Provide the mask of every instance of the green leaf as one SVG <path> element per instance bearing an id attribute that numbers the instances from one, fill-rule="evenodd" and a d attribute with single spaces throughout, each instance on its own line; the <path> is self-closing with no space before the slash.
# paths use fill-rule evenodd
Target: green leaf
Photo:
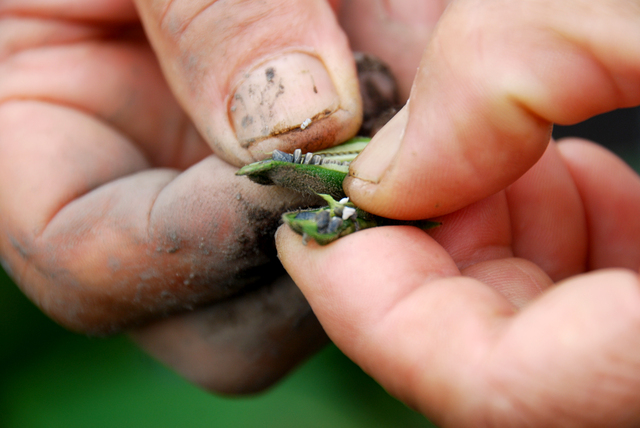
<path id="1" fill-rule="evenodd" d="M 302 236 L 305 244 L 311 238 L 321 245 L 329 244 L 339 238 L 360 230 L 380 225 L 381 217 L 374 216 L 359 209 L 349 202 L 342 203 L 335 200 L 329 195 L 318 194 L 328 202 L 328 206 L 316 209 L 300 210 L 283 214 L 282 219 L 293 230 Z"/>
<path id="2" fill-rule="evenodd" d="M 363 229 L 385 225 L 411 225 L 426 229 L 440 225 L 429 220 L 415 221 L 401 221 L 375 216 L 360 209 L 346 199 L 342 184 L 348 173 L 349 164 L 366 146 L 371 139 L 363 137 L 357 137 L 340 145 L 303 156 L 301 150 L 296 150 L 293 155 L 277 151 L 273 151 L 272 158 L 247 165 L 238 171 L 236 175 L 245 175 L 254 182 L 264 185 L 274 185 L 295 190 L 301 193 L 321 196 L 329 205 L 321 208 L 295 211 L 283 214 L 282 219 L 293 230 L 303 236 L 303 243 L 313 238 L 319 245 L 326 245 L 341 237 Z"/>
<path id="3" fill-rule="evenodd" d="M 347 173 L 316 165 L 295 164 L 288 162 L 269 160 L 249 164 L 236 173 L 239 175 L 247 175 L 249 179 L 259 184 L 268 185 L 275 185 L 297 191 L 304 194 L 311 194 L 320 193 L 329 194 L 337 198 L 340 198 L 345 196 L 342 184 L 347 175 Z"/>
<path id="4" fill-rule="evenodd" d="M 347 200 L 336 201 L 330 195 L 318 194 L 329 204 L 325 207 L 314 209 L 300 210 L 283 214 L 282 219 L 293 231 L 303 236 L 305 245 L 311 238 L 320 245 L 326 245 L 342 237 L 363 229 L 386 225 L 409 225 L 418 227 L 424 230 L 438 226 L 440 223 L 428 220 L 412 221 L 405 221 L 389 219 L 373 215 L 358 208 L 352 203 Z"/>
<path id="5" fill-rule="evenodd" d="M 326 162 L 320 165 L 288 162 L 281 160 L 268 159 L 247 165 L 239 170 L 235 175 L 245 175 L 256 183 L 264 185 L 274 185 L 295 190 L 305 194 L 314 194 L 318 193 L 327 194 L 339 199 L 345 196 L 342 183 L 348 174 L 349 164 L 366 146 L 370 139 L 363 137 L 357 137 L 340 145 L 313 153 L 323 158 Z"/>

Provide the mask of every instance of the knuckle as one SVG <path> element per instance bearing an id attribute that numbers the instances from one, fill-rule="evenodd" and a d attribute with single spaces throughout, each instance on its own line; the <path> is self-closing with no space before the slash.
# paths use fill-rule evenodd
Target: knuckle
<path id="1" fill-rule="evenodd" d="M 14 229 L 13 233 L 8 233 L 4 236 L 7 244 L 2 252 L 3 266 L 9 275 L 32 302 L 48 316 L 61 325 L 73 331 L 95 335 L 105 335 L 121 329 L 111 324 L 103 317 L 104 313 L 96 313 L 95 308 L 99 306 L 108 306 L 105 296 L 90 287 L 84 285 L 70 265 L 62 247 L 30 233 L 17 233 Z"/>

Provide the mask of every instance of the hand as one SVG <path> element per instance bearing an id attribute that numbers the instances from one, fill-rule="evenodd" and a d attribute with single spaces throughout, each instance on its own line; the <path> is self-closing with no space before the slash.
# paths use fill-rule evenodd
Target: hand
<path id="1" fill-rule="evenodd" d="M 455 1 L 443 15 L 423 57 L 407 107 L 380 131 L 352 166 L 347 192 L 360 207 L 380 215 L 408 219 L 436 217 L 443 225 L 427 233 L 412 227 L 384 227 L 357 232 L 325 247 L 302 246 L 300 238 L 284 227 L 276 234 L 280 259 L 309 301 L 328 334 L 342 350 L 395 395 L 442 426 L 637 426 L 640 416 L 640 177 L 620 160 L 595 144 L 577 140 L 549 144 L 550 123 L 570 124 L 608 110 L 640 104 L 640 3 L 624 1 L 529 1 Z"/>
<path id="2" fill-rule="evenodd" d="M 96 0 L 79 2 L 23 0 L 0 3 L 0 255 L 6 268 L 21 288 L 48 315 L 70 329 L 99 336 L 137 328 L 132 337 L 153 354 L 205 388 L 225 392 L 251 392 L 267 386 L 327 340 L 297 288 L 283 278 L 272 238 L 282 212 L 306 202 L 299 197 L 276 189 L 266 189 L 234 175 L 237 166 L 260 157 L 274 148 L 306 147 L 310 150 L 342 141 L 355 133 L 362 117 L 353 55 L 328 3 L 321 1 L 274 2 L 222 2 L 160 1 Z M 312 117 L 313 123 L 302 133 L 299 124 Z M 262 90 L 262 104 L 250 94 Z"/>

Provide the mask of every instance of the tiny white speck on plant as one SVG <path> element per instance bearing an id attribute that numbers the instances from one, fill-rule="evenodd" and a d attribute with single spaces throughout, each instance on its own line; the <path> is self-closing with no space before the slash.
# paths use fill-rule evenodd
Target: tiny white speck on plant
<path id="1" fill-rule="evenodd" d="M 346 198 L 342 198 L 339 202 L 341 204 L 345 204 L 349 202 L 349 197 L 344 197 Z"/>
<path id="2" fill-rule="evenodd" d="M 356 209 L 351 207 L 344 207 L 342 215 L 342 219 L 345 220 L 346 220 L 352 216 L 356 211 Z"/>
<path id="3" fill-rule="evenodd" d="M 306 118 L 308 119 L 304 120 L 300 126 L 300 127 L 303 131 L 305 129 L 311 124 L 312 120 L 310 118 Z"/>

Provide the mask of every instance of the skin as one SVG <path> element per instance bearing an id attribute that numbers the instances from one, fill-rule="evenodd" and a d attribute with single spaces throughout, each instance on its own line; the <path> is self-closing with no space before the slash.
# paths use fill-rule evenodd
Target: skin
<path id="1" fill-rule="evenodd" d="M 617 157 L 595 144 L 575 139 L 549 143 L 550 123 L 571 124 L 608 110 L 640 104 L 640 3 L 633 1 L 462 1 L 452 2 L 439 21 L 424 52 L 407 107 L 379 133 L 352 166 L 345 188 L 354 203 L 372 213 L 405 219 L 434 217 L 444 225 L 428 233 L 410 227 L 385 227 L 362 231 L 323 247 L 301 244 L 299 237 L 283 227 L 276 234 L 281 261 L 304 293 L 332 341 L 390 392 L 443 427 L 514 426 L 637 426 L 640 420 L 640 177 Z"/>
<path id="2" fill-rule="evenodd" d="M 318 78 L 316 91 L 337 110 L 305 130 L 280 133 L 270 140 L 273 145 L 329 146 L 356 133 L 361 115 L 353 56 L 329 4 L 322 1 L 289 3 L 285 13 L 280 2 L 220 2 L 200 5 L 190 2 L 108 0 L 70 1 L 17 1 L 0 3 L 0 257 L 4 267 L 28 297 L 48 315 L 67 328 L 95 336 L 127 331 L 149 352 L 204 388 L 225 393 L 255 392 L 271 384 L 328 341 L 299 291 L 287 280 L 277 259 L 273 239 L 282 212 L 307 203 L 304 198 L 277 188 L 266 189 L 234 174 L 238 166 L 260 154 L 236 140 L 228 102 L 248 71 L 291 51 L 325 66 L 334 89 Z M 286 89 L 297 85 L 295 77 L 279 82 Z M 303 105 L 315 106 L 305 93 L 297 97 Z M 273 25 L 274 20 L 288 19 L 286 28 Z M 285 68 L 274 69 L 274 78 L 287 74 Z"/>
<path id="3" fill-rule="evenodd" d="M 138 328 L 132 335 L 142 346 L 193 381 L 218 392 L 248 392 L 264 388 L 324 342 L 323 330 L 309 318 L 309 307 L 287 280 L 279 281 L 273 250 L 264 245 L 261 232 L 275 226 L 269 219 L 290 196 L 233 179 L 236 166 L 258 157 L 268 147 L 316 147 L 332 144 L 359 126 L 358 90 L 350 47 L 380 55 L 400 78 L 401 96 L 411 95 L 409 106 L 384 128 L 352 168 L 346 191 L 366 211 L 398 218 L 438 217 L 445 224 L 430 235 L 409 227 L 388 227 L 358 232 L 324 248 L 303 247 L 298 236 L 283 228 L 278 234 L 279 256 L 331 338 L 389 391 L 443 426 L 634 426 L 640 419 L 640 299 L 637 274 L 640 263 L 640 179 L 616 157 L 582 140 L 548 145 L 550 122 L 568 124 L 614 108 L 640 104 L 638 3 L 633 1 L 431 1 L 311 1 L 217 2 L 96 0 L 83 2 L 30 0 L 8 0 L 0 3 L 0 252 L 4 265 L 29 297 L 60 324 L 94 335 Z M 322 99 L 336 114 L 298 133 L 292 111 L 281 120 L 291 132 L 275 133 L 279 121 L 267 122 L 273 135 L 253 146 L 235 138 L 229 103 L 248 71 L 291 51 L 313 56 L 325 65 L 336 94 Z M 282 362 L 262 358 L 294 347 Z M 305 107 L 316 99 L 308 93 L 294 98 Z"/>

